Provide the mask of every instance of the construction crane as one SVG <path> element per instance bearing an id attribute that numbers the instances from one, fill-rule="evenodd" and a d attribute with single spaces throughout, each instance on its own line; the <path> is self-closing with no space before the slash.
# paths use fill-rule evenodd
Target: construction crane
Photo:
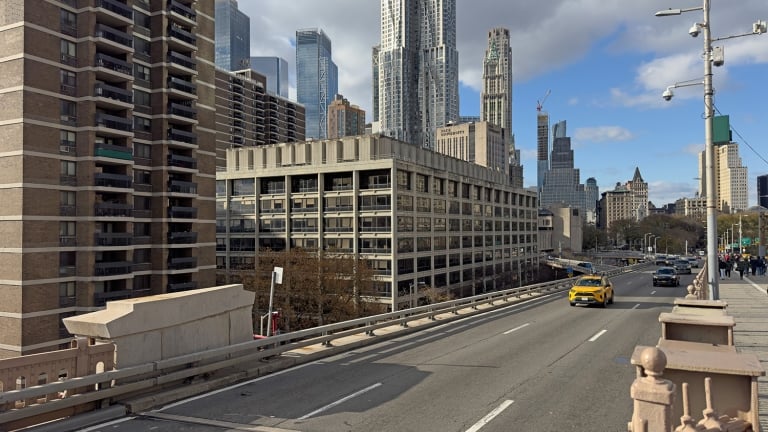
<path id="1" fill-rule="evenodd" d="M 536 108 L 538 112 L 541 112 L 543 108 L 543 105 L 546 100 L 550 94 L 551 93 L 551 89 L 548 89 L 543 97 L 539 100 L 537 100 L 537 106 Z"/>

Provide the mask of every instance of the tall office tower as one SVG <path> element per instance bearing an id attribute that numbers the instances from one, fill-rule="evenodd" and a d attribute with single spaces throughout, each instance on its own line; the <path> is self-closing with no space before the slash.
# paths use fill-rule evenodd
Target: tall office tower
<path id="1" fill-rule="evenodd" d="M 757 176 L 757 205 L 768 209 L 768 174 Z"/>
<path id="2" fill-rule="evenodd" d="M 372 123 L 377 124 L 379 120 L 379 56 L 380 46 L 377 45 L 372 48 L 372 100 Z M 378 130 L 378 126 L 374 127 Z"/>
<path id="3" fill-rule="evenodd" d="M 213 3 L 185 0 L 162 2 L 111 0 L 71 0 L 32 2 L 24 0 L 4 0 L 0 12 L 0 137 L 2 159 L 0 240 L 0 358 L 56 349 L 71 340 L 60 319 L 104 307 L 105 301 L 211 286 L 215 283 L 215 180 Z"/>
<path id="4" fill-rule="evenodd" d="M 540 104 L 537 108 L 537 186 L 539 201 L 541 205 L 542 192 L 544 185 L 544 181 L 546 174 L 549 169 L 549 116 L 547 112 L 543 111 Z"/>
<path id="5" fill-rule="evenodd" d="M 283 58 L 271 56 L 265 57 L 258 57 L 254 56 L 250 58 L 250 68 L 255 71 L 266 77 L 266 90 L 269 92 L 284 98 L 289 98 L 289 79 L 288 62 Z"/>
<path id="6" fill-rule="evenodd" d="M 306 138 L 324 139 L 327 135 L 327 109 L 333 98 L 338 92 L 338 69 L 331 56 L 332 52 L 331 42 L 327 35 L 320 29 L 305 29 L 296 31 L 296 63 L 297 101 L 305 106 Z"/>
<path id="7" fill-rule="evenodd" d="M 714 158 L 715 184 L 718 210 L 725 213 L 734 213 L 748 208 L 748 192 L 747 167 L 742 165 L 737 143 L 732 142 L 716 146 Z M 700 196 L 706 196 L 705 189 L 706 171 L 705 162 L 705 152 L 701 151 L 699 157 Z"/>
<path id="8" fill-rule="evenodd" d="M 258 146 L 287 142 L 304 141 L 304 107 L 295 102 L 267 91 L 268 78 L 250 69 L 231 72 L 216 68 L 215 75 L 215 84 L 216 100 L 215 104 L 216 128 L 216 168 L 226 168 L 226 149 L 239 147 Z"/>
<path id="9" fill-rule="evenodd" d="M 239 10 L 237 0 L 215 0 L 215 61 L 216 67 L 231 71 L 249 68 L 250 56 L 250 19 L 246 14 Z"/>
<path id="10" fill-rule="evenodd" d="M 512 75 L 511 52 L 509 30 L 502 28 L 495 28 L 488 32 L 488 44 L 483 63 L 483 87 L 481 93 L 481 120 L 489 122 L 503 128 L 504 140 L 507 147 L 507 153 L 512 153 L 514 149 L 512 141 Z"/>
<path id="11" fill-rule="evenodd" d="M 385 135 L 430 149 L 434 148 L 436 129 L 449 123 L 457 121 L 459 117 L 458 68 L 458 53 L 456 49 L 456 0 L 381 0 L 381 41 L 379 53 L 379 119 L 381 132 Z"/>
<path id="12" fill-rule="evenodd" d="M 585 221 L 592 224 L 596 223 L 596 218 L 597 202 L 600 198 L 599 188 L 596 180 L 593 176 L 586 180 L 584 189 L 585 191 Z"/>
<path id="13" fill-rule="evenodd" d="M 349 101 L 342 96 L 337 94 L 329 106 L 328 111 L 328 125 L 327 130 L 329 139 L 339 138 L 347 136 L 361 135 L 365 133 L 365 111 L 356 105 L 351 105 Z"/>
<path id="14" fill-rule="evenodd" d="M 716 146 L 716 173 L 717 171 L 718 198 L 722 211 L 728 211 L 734 213 L 748 209 L 748 186 L 747 167 L 742 165 L 742 161 L 739 155 L 739 151 L 738 144 L 733 142 L 723 145 Z"/>
<path id="15" fill-rule="evenodd" d="M 561 120 L 553 128 L 554 137 L 550 161 L 550 166 L 544 177 L 544 184 L 541 193 L 541 207 L 555 206 L 560 207 L 573 207 L 584 208 L 585 195 L 584 185 L 580 183 L 580 174 L 579 169 L 574 168 L 574 153 L 571 147 L 570 137 L 565 136 L 566 122 Z"/>

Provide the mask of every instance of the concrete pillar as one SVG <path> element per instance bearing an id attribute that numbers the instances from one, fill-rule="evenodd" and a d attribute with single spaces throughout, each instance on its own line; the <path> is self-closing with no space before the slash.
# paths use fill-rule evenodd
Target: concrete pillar
<path id="1" fill-rule="evenodd" d="M 661 378 L 667 361 L 665 354 L 657 348 L 649 347 L 641 353 L 641 363 L 646 376 L 636 378 L 631 387 L 631 396 L 634 401 L 634 406 L 632 420 L 628 426 L 629 432 L 669 432 L 673 431 L 672 412 L 672 405 L 674 401 L 675 384 L 668 380 Z"/>

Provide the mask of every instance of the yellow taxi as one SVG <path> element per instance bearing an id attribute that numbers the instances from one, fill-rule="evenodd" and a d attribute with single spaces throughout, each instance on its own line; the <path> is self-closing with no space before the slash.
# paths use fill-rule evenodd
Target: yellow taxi
<path id="1" fill-rule="evenodd" d="M 613 304 L 614 300 L 614 292 L 613 285 L 607 277 L 602 275 L 584 275 L 579 278 L 570 289 L 568 296 L 570 305 L 573 306 L 577 304 L 596 304 L 605 307 L 609 304 Z"/>

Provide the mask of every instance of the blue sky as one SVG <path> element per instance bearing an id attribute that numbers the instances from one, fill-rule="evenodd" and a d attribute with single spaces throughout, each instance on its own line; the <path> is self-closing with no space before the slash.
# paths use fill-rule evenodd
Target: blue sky
<path id="1" fill-rule="evenodd" d="M 679 0 L 646 0 L 640 3 L 623 0 L 548 0 L 544 2 L 511 2 L 507 0 L 457 0 L 457 34 L 460 68 L 461 115 L 478 115 L 482 60 L 487 43 L 487 30 L 498 26 L 510 29 L 513 54 L 513 131 L 522 154 L 526 187 L 536 183 L 536 103 L 551 89 L 544 106 L 552 123 L 566 119 L 582 181 L 595 176 L 602 192 L 613 188 L 617 182 L 629 181 L 637 165 L 648 184 L 650 200 L 658 206 L 695 193 L 698 187 L 697 153 L 704 149 L 703 88 L 698 86 L 675 89 L 675 97 L 669 103 L 660 98 L 664 88 L 677 82 L 703 79 L 702 39 L 687 35 L 692 24 L 703 19 L 700 11 L 669 17 L 653 17 L 656 10 L 701 6 L 701 1 Z M 339 92 L 371 114 L 371 47 L 379 42 L 380 1 L 372 0 L 240 0 L 238 7 L 251 17 L 251 55 L 275 55 L 285 58 L 293 69 L 296 57 L 292 44 L 297 28 L 321 28 L 332 39 L 334 60 L 339 67 Z M 722 114 L 729 114 L 735 141 L 740 143 L 740 155 L 749 172 L 750 206 L 756 202 L 756 176 L 768 173 L 768 149 L 763 122 L 768 121 L 768 34 L 741 38 L 715 43 L 725 47 L 725 66 L 714 69 L 715 105 Z M 768 2 L 759 0 L 731 0 L 711 0 L 712 37 L 721 37 L 751 32 L 753 22 L 768 19 Z"/>

